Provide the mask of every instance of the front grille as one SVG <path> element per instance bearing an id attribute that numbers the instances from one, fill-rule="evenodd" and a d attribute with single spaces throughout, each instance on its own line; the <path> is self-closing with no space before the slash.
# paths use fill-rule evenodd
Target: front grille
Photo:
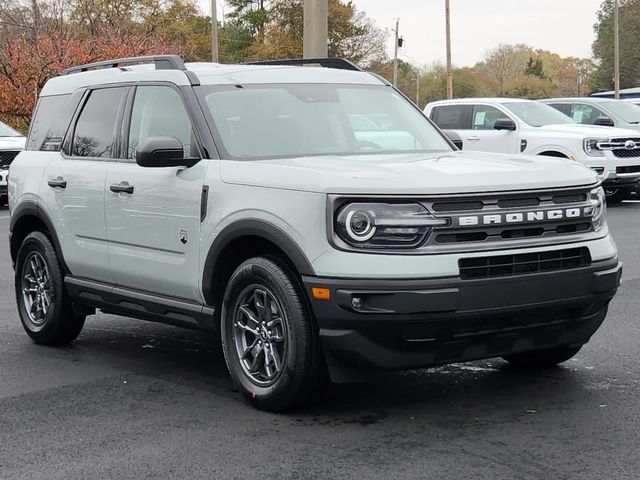
<path id="1" fill-rule="evenodd" d="M 630 150 L 624 149 L 617 149 L 613 150 L 614 157 L 615 156 L 619 158 L 631 158 L 640 157 L 640 149 L 634 149 Z"/>
<path id="2" fill-rule="evenodd" d="M 0 166 L 2 166 L 6 167 L 10 165 L 15 158 L 20 152 L 21 151 L 4 151 L 0 150 Z"/>
<path id="3" fill-rule="evenodd" d="M 640 165 L 636 166 L 626 166 L 616 167 L 616 172 L 619 173 L 636 173 L 640 172 Z"/>
<path id="4" fill-rule="evenodd" d="M 504 277 L 519 275 L 542 273 L 568 270 L 585 267 L 591 265 L 591 260 L 588 248 L 581 247 L 579 248 L 566 249 L 543 252 L 527 253 L 486 257 L 465 258 L 459 260 L 460 277 L 465 280 Z"/>

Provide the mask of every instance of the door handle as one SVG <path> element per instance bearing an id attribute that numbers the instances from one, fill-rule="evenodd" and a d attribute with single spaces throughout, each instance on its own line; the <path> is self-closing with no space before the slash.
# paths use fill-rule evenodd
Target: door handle
<path id="1" fill-rule="evenodd" d="M 467 140 L 472 141 L 476 141 L 480 140 L 480 137 L 476 135 L 472 135 L 467 138 Z"/>
<path id="2" fill-rule="evenodd" d="M 129 184 L 129 183 L 124 181 L 118 184 L 113 184 L 110 186 L 110 190 L 115 193 L 120 193 L 133 194 L 134 190 L 134 186 Z"/>
<path id="3" fill-rule="evenodd" d="M 64 180 L 64 178 L 60 176 L 57 177 L 49 180 L 47 185 L 53 188 L 62 188 L 62 189 L 66 188 L 67 184 L 66 180 Z"/>

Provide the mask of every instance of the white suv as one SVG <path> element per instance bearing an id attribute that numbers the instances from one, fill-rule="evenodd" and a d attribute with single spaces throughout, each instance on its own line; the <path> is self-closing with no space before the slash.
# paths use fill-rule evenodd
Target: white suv
<path id="1" fill-rule="evenodd" d="M 602 180 L 609 202 L 615 203 L 623 200 L 626 195 L 625 188 L 634 184 L 640 177 L 640 135 L 637 131 L 601 126 L 581 125 L 548 105 L 528 100 L 500 98 L 472 98 L 433 102 L 426 106 L 425 113 L 442 129 L 455 131 L 461 136 L 465 150 L 510 153 L 520 153 L 567 158 L 577 161 L 597 172 Z"/>
<path id="2" fill-rule="evenodd" d="M 240 391 L 257 407 L 275 411 L 287 409 L 313 398 L 327 372 L 334 381 L 352 381 L 380 369 L 401 369 L 501 356 L 518 366 L 549 366 L 569 359 L 587 342 L 603 321 L 620 281 L 621 265 L 605 219 L 604 194 L 595 172 L 569 160 L 459 152 L 410 101 L 381 79 L 341 60 L 312 60 L 330 68 L 306 68 L 285 63 L 278 65 L 184 64 L 178 56 L 114 60 L 75 68 L 47 83 L 40 94 L 26 149 L 13 163 L 10 178 L 10 250 L 14 265 L 18 313 L 28 335 L 39 344 L 72 342 L 94 309 L 219 333 L 229 371 Z"/>
<path id="3" fill-rule="evenodd" d="M 9 174 L 9 168 L 12 162 L 15 158 L 25 147 L 25 137 L 4 123 L 0 122 L 0 207 L 4 206 L 7 202 L 7 181 Z"/>

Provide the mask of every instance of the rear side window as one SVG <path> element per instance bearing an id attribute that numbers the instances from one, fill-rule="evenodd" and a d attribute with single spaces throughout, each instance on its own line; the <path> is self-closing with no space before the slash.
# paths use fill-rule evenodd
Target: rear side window
<path id="1" fill-rule="evenodd" d="M 69 102 L 71 95 L 43 96 L 38 101 L 30 128 L 26 146 L 26 150 L 59 150 L 63 138 L 75 109 Z"/>
<path id="2" fill-rule="evenodd" d="M 563 104 L 557 103 L 551 104 L 553 103 L 548 103 L 548 104 L 557 110 L 565 114 L 565 115 L 572 116 L 570 115 L 571 105 L 569 104 Z"/>
<path id="3" fill-rule="evenodd" d="M 115 133 L 118 116 L 121 111 L 127 90 L 126 86 L 116 88 L 108 88 L 95 90 L 91 92 L 77 121 L 72 141 L 71 152 L 72 156 L 102 158 L 112 158 L 117 154 L 115 146 Z"/>
<path id="4" fill-rule="evenodd" d="M 470 122 L 469 122 L 472 106 L 468 105 L 446 105 L 435 107 L 432 113 L 432 120 L 442 129 L 470 129 Z"/>

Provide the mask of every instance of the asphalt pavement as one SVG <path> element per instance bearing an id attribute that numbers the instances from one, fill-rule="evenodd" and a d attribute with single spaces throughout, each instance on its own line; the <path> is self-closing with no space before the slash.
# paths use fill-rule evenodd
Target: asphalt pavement
<path id="1" fill-rule="evenodd" d="M 34 345 L 21 328 L 15 306 L 13 276 L 7 245 L 8 211 L 0 207 L 0 479 L 256 479 L 555 479 L 640 479 L 640 307 L 640 202 L 627 202 L 609 209 L 609 222 L 625 265 L 623 283 L 602 328 L 574 359 L 558 368 L 539 373 L 522 373 L 498 359 L 425 370 L 383 374 L 366 384 L 330 386 L 312 409 L 283 416 L 252 410 L 233 389 L 216 341 L 199 333 L 105 314 L 90 317 L 80 338 L 70 347 L 50 348 Z"/>

